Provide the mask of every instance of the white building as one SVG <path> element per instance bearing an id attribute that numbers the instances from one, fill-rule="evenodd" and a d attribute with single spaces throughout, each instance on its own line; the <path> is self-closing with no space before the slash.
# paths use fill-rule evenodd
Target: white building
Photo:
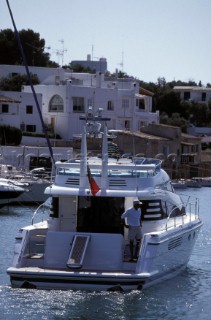
<path id="1" fill-rule="evenodd" d="M 87 60 L 75 60 L 71 61 L 71 66 L 79 65 L 84 67 L 85 68 L 89 68 L 91 70 L 95 70 L 96 74 L 98 72 L 104 73 L 104 75 L 107 71 L 107 59 L 102 57 L 98 59 L 100 60 L 94 60 L 92 59 L 90 54 L 87 55 Z"/>
<path id="2" fill-rule="evenodd" d="M 0 124 L 8 125 L 19 128 L 23 131 L 35 132 L 39 132 L 39 133 L 43 132 L 39 114 L 33 97 L 32 93 L 19 92 L 9 91 L 11 92 L 5 91 L 0 91 Z M 42 94 L 37 94 L 38 103 L 42 106 Z"/>
<path id="3" fill-rule="evenodd" d="M 45 125 L 56 134 L 60 135 L 62 139 L 69 140 L 82 132 L 83 122 L 79 120 L 79 116 L 86 113 L 89 107 L 92 106 L 94 112 L 97 113 L 98 109 L 102 107 L 104 116 L 111 118 L 107 125 L 109 129 L 138 131 L 141 127 L 146 126 L 150 123 L 159 123 L 159 112 L 152 113 L 152 95 L 140 94 L 139 81 L 132 78 L 125 78 L 121 79 L 115 78 L 106 78 L 103 74 L 99 73 L 95 75 L 79 73 L 77 74 L 61 68 L 48 68 L 30 67 L 29 69 L 32 74 L 36 74 L 40 80 L 41 84 L 34 86 L 35 90 L 38 95 L 43 118 Z M 21 102 L 16 104 L 16 112 L 10 112 L 10 108 L 14 109 L 14 105 L 9 104 L 8 108 L 0 101 L 0 113 L 1 123 L 14 123 L 12 124 L 17 127 L 33 125 L 31 128 L 33 132 L 42 132 L 40 121 L 32 95 L 30 86 L 24 86 L 21 92 L 17 93 L 5 92 L 0 92 L 0 96 L 4 96 L 16 98 Z M 15 67 L 14 72 L 24 73 L 24 67 L 19 66 L 18 70 L 15 66 L 0 66 L 0 77 L 13 74 L 13 68 Z M 9 122 L 13 115 L 13 122 Z M 29 96 L 30 101 L 26 100 Z M 32 113 L 28 114 L 31 109 Z"/>
<path id="4" fill-rule="evenodd" d="M 201 103 L 202 102 L 207 104 L 211 99 L 211 88 L 208 88 L 196 86 L 175 86 L 173 89 L 173 91 L 179 93 L 181 101 L 193 101 L 199 103 Z"/>

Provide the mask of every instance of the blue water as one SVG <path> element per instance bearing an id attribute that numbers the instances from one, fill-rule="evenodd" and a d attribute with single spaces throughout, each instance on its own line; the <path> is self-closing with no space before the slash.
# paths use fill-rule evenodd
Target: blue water
<path id="1" fill-rule="evenodd" d="M 85 292 L 80 291 L 76 292 L 70 291 L 50 291 L 27 289 L 11 289 L 9 279 L 6 273 L 6 269 L 11 263 L 14 245 L 14 239 L 19 228 L 26 225 L 30 224 L 33 212 L 33 208 L 27 207 L 23 208 L 13 207 L 1 209 L 0 214 L 0 319 L 19 320 L 27 319 L 35 320 L 42 319 L 57 320 L 61 319 L 82 320 L 106 319 L 129 320 L 142 320 L 146 319 L 153 320 L 183 320 L 211 320 L 211 314 L 210 310 L 211 304 L 211 250 L 211 188 L 202 188 L 200 189 L 188 189 L 182 192 L 197 196 L 200 200 L 200 215 L 204 223 L 189 263 L 187 268 L 183 273 L 176 277 L 163 283 L 148 289 L 143 292 L 134 291 L 129 293 Z"/>

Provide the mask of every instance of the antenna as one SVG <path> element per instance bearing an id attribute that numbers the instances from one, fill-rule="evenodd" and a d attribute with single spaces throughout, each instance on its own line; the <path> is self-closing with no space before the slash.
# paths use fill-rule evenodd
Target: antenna
<path id="1" fill-rule="evenodd" d="M 118 64 L 122 67 L 121 68 L 122 73 L 124 69 L 124 52 L 122 52 L 122 59 L 120 63 Z"/>
<path id="2" fill-rule="evenodd" d="M 58 41 L 61 42 L 62 46 L 62 51 L 61 49 L 62 57 L 62 67 L 64 63 L 64 53 L 67 52 L 67 49 L 64 49 L 64 40 L 62 39 Z"/>
<path id="3" fill-rule="evenodd" d="M 60 66 L 60 57 L 62 57 L 62 61 L 61 66 L 63 66 L 64 62 L 64 53 L 67 52 L 67 49 L 64 49 L 64 40 L 62 39 L 58 41 L 61 42 L 62 46 L 62 49 L 58 50 L 60 49 L 58 49 L 54 51 L 58 57 L 58 63 Z"/>

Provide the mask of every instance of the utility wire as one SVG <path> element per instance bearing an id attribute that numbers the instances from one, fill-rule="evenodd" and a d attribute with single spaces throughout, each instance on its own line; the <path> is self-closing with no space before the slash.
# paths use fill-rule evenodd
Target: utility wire
<path id="1" fill-rule="evenodd" d="M 26 58 L 21 42 L 20 38 L 19 33 L 17 30 L 16 26 L 11 9 L 9 4 L 9 0 L 6 0 L 7 5 L 9 10 L 10 15 L 13 25 L 15 32 L 16 39 L 18 43 L 19 50 L 23 60 L 27 75 L 30 85 L 34 98 L 39 115 L 44 133 L 47 141 L 48 146 L 53 163 L 55 166 L 55 160 L 53 155 L 53 151 L 51 146 L 50 141 L 45 124 L 44 123 L 41 110 L 39 104 L 34 88 L 28 66 Z"/>

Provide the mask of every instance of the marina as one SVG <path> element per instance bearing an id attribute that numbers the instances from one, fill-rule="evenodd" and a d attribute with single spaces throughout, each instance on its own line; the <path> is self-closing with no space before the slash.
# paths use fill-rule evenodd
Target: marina
<path id="1" fill-rule="evenodd" d="M 209 80 L 206 87 L 203 83 L 207 78 L 200 67 L 202 79 L 197 84 L 194 79 L 199 76 L 198 68 L 191 68 L 190 54 L 182 60 L 177 48 L 186 47 L 187 41 L 180 28 L 174 28 L 173 20 L 178 19 L 183 30 L 188 21 L 194 22 L 201 17 L 200 25 L 207 21 L 207 9 L 200 15 L 200 7 L 190 4 L 184 8 L 172 5 L 162 10 L 155 5 L 136 7 L 138 18 L 128 18 L 129 8 L 122 4 L 121 15 L 127 23 L 116 23 L 116 16 L 120 9 L 118 4 L 104 3 L 104 12 L 109 14 L 109 19 L 102 19 L 96 3 L 84 4 L 82 11 L 87 13 L 78 24 L 77 19 L 69 19 L 70 12 L 81 12 L 80 4 L 67 3 L 62 15 L 58 15 L 59 7 L 44 3 L 44 11 L 51 15 L 53 24 L 45 30 L 46 40 L 40 38 L 43 26 L 36 17 L 40 16 L 40 7 L 15 6 L 14 15 L 7 0 L 7 4 L 14 31 L 9 29 L 5 12 L 3 22 L 7 29 L 2 30 L 2 63 L 0 67 L 2 78 L 1 97 L 1 129 L 0 143 L 12 146 L 0 149 L 0 185 L 0 318 L 10 320 L 110 319 L 125 320 L 179 320 L 210 320 L 210 304 L 211 260 L 210 256 L 211 232 L 210 210 L 211 204 L 210 189 L 211 155 L 202 151 L 210 148 L 210 144 L 203 142 L 202 136 L 189 134 L 187 129 L 209 124 L 210 115 L 209 104 L 211 90 Z M 106 58 L 99 58 L 99 48 L 111 44 L 110 48 L 120 47 L 115 37 L 107 35 L 122 34 L 129 39 L 121 60 L 114 72 L 108 70 Z M 135 48 L 147 59 L 148 41 L 158 56 L 159 68 L 150 68 L 151 62 L 142 64 L 141 81 L 139 75 L 140 54 L 130 59 L 126 48 Z M 158 29 L 174 50 L 178 61 L 169 70 L 163 44 L 158 51 L 153 24 Z M 86 61 L 68 61 L 64 53 L 69 50 L 73 59 L 78 47 L 81 54 L 93 29 L 96 37 Z M 61 37 L 62 50 L 46 51 L 54 47 L 56 39 L 49 36 L 58 29 Z M 11 82 L 7 85 L 7 78 L 14 80 L 26 72 L 28 79 L 16 87 Z M 145 43 L 144 50 L 134 39 L 137 32 L 144 26 L 146 31 L 140 44 Z M 69 32 L 63 21 L 70 21 L 73 30 L 71 42 L 63 43 Z M 160 69 L 167 78 L 158 76 L 156 84 L 144 82 L 153 77 Z M 200 54 L 188 43 L 190 51 L 197 66 Z M 176 80 L 182 69 L 182 77 L 191 72 L 191 82 Z M 17 14 L 19 22 L 28 26 L 28 30 L 18 30 L 14 18 Z M 196 39 L 202 39 L 193 23 L 189 29 Z M 2 170 L 3 166 L 14 166 L 14 175 L 9 175 Z M 55 155 L 52 146 L 68 146 Z M 53 51 L 57 52 L 58 64 L 51 60 Z M 15 125 L 16 129 L 7 131 L 3 124 Z M 118 148 L 112 141 L 111 132 L 116 134 Z M 25 147 L 29 138 L 37 147 Z M 48 150 L 39 148 L 44 140 Z M 174 47 L 175 39 L 179 39 L 181 45 Z M 165 81 L 174 74 L 173 82 Z M 112 54 L 111 64 L 117 65 Z M 15 52 L 18 45 L 21 57 Z M 36 33 L 30 28 L 34 26 L 38 28 Z M 168 30 L 174 37 L 167 36 Z"/>

